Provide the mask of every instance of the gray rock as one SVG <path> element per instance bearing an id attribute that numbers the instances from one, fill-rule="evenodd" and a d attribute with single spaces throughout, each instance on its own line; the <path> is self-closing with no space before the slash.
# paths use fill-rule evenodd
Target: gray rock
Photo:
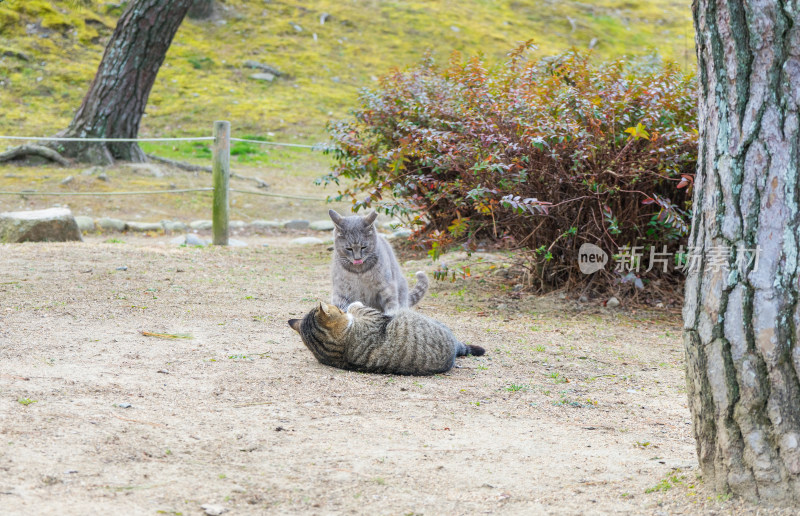
<path id="1" fill-rule="evenodd" d="M 316 231 L 332 231 L 335 227 L 333 222 L 330 220 L 317 220 L 319 221 L 314 221 L 309 224 L 309 228 Z"/>
<path id="2" fill-rule="evenodd" d="M 246 60 L 244 63 L 245 67 L 261 70 L 277 77 L 280 77 L 286 75 L 285 73 L 273 66 L 252 60 Z"/>
<path id="3" fill-rule="evenodd" d="M 192 221 L 189 225 L 190 229 L 201 230 L 210 230 L 214 227 L 212 221 L 208 220 L 198 220 Z"/>
<path id="4" fill-rule="evenodd" d="M 308 228 L 310 223 L 306 220 L 296 219 L 298 220 L 291 220 L 283 224 L 284 229 L 297 230 L 303 230 Z"/>
<path id="5" fill-rule="evenodd" d="M 610 308 L 614 308 L 620 306 L 620 302 L 616 297 L 612 297 L 607 300 L 606 305 L 606 306 Z"/>
<path id="6" fill-rule="evenodd" d="M 297 238 L 290 241 L 290 244 L 295 245 L 308 245 L 323 244 L 324 242 L 323 240 L 315 237 L 300 237 L 302 238 Z"/>
<path id="7" fill-rule="evenodd" d="M 283 224 L 277 221 L 263 220 L 256 220 L 249 225 L 254 229 L 258 230 L 275 229 L 283 227 Z"/>
<path id="8" fill-rule="evenodd" d="M 260 72 L 258 73 L 252 74 L 249 76 L 251 79 L 271 82 L 275 80 L 277 76 L 271 73 L 267 72 Z"/>
<path id="9" fill-rule="evenodd" d="M 289 23 L 295 31 L 300 32 L 304 31 L 303 30 L 303 28 L 299 25 L 296 23 L 292 21 L 289 22 Z"/>
<path id="10" fill-rule="evenodd" d="M 164 174 L 160 167 L 154 164 L 150 163 L 126 163 L 124 166 L 134 171 L 134 172 L 158 178 L 164 177 Z"/>
<path id="11" fill-rule="evenodd" d="M 93 217 L 83 216 L 75 216 L 75 220 L 77 224 L 80 231 L 91 231 L 95 229 L 95 223 Z"/>
<path id="12" fill-rule="evenodd" d="M 108 175 L 104 172 L 97 175 L 97 179 L 103 181 L 107 182 L 111 180 L 110 179 Z"/>
<path id="13" fill-rule="evenodd" d="M 65 208 L 49 208 L 51 209 L 0 213 L 0 242 L 5 243 L 30 242 L 51 242 L 82 241 L 80 230 L 70 210 Z"/>
<path id="14" fill-rule="evenodd" d="M 69 175 L 60 182 L 61 185 L 66 185 L 74 181 L 74 177 L 71 175 Z"/>
<path id="15" fill-rule="evenodd" d="M 190 233 L 185 236 L 184 241 L 185 245 L 190 246 L 204 246 L 209 245 L 209 241 L 191 233 Z"/>
<path id="16" fill-rule="evenodd" d="M 123 231 L 127 228 L 127 224 L 123 221 L 115 218 L 103 217 L 96 221 L 96 224 L 102 229 L 108 231 Z"/>
<path id="17" fill-rule="evenodd" d="M 240 240 L 235 239 L 231 239 L 229 238 L 228 242 L 228 246 L 233 247 L 246 247 L 249 245 L 245 242 Z"/>
<path id="18" fill-rule="evenodd" d="M 392 239 L 393 238 L 408 238 L 412 235 L 412 231 L 407 229 L 399 229 L 395 231 L 391 234 Z"/>
<path id="19" fill-rule="evenodd" d="M 229 228 L 232 229 L 243 229 L 247 227 L 247 223 L 243 221 L 239 220 L 232 220 L 234 221 L 229 221 Z"/>
<path id="20" fill-rule="evenodd" d="M 188 226 L 184 223 L 180 221 L 172 221 L 164 220 L 160 223 L 166 232 L 184 232 L 188 230 Z"/>
<path id="21" fill-rule="evenodd" d="M 205 512 L 206 516 L 219 516 L 224 513 L 229 509 L 221 505 L 209 504 L 204 504 L 200 506 Z"/>
<path id="22" fill-rule="evenodd" d="M 169 243 L 173 245 L 182 245 L 186 244 L 187 237 L 186 235 L 182 235 L 177 237 L 176 237 L 169 240 Z"/>
<path id="23" fill-rule="evenodd" d="M 163 226 L 159 223 L 133 222 L 128 222 L 127 225 L 129 230 L 136 232 L 153 232 L 151 231 L 159 232 L 163 231 Z"/>

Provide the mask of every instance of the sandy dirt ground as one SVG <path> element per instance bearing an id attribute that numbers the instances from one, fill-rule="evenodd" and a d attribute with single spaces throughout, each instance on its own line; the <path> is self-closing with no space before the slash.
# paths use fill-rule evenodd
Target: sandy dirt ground
<path id="1" fill-rule="evenodd" d="M 486 290 L 476 278 L 454 283 L 436 282 L 418 309 L 447 323 L 464 341 L 487 348 L 486 356 L 461 358 L 451 373 L 429 377 L 395 377 L 344 372 L 318 364 L 286 322 L 330 295 L 327 246 L 292 247 L 288 235 L 249 236 L 247 248 L 199 248 L 170 246 L 168 237 L 119 236 L 123 243 L 107 243 L 107 237 L 88 237 L 84 243 L 0 245 L 0 514 L 204 514 L 203 505 L 235 514 L 791 514 L 710 495 L 697 478 L 695 452 L 686 405 L 679 315 L 607 310 L 592 302 L 581 306 L 524 296 L 517 300 Z M 409 275 L 419 268 L 432 272 L 436 265 L 422 260 L 403 264 Z M 188 338 L 148 337 L 144 331 Z"/>

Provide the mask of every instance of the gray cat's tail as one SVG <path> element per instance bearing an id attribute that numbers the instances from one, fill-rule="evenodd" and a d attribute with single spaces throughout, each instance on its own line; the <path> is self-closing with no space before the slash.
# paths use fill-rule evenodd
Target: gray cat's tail
<path id="1" fill-rule="evenodd" d="M 481 356 L 485 354 L 485 350 L 483 347 L 472 345 L 467 345 L 459 342 L 460 346 L 457 352 L 457 356 L 470 356 L 468 355 L 477 356 Z"/>
<path id="2" fill-rule="evenodd" d="M 417 281 L 415 287 L 408 293 L 409 307 L 416 305 L 425 295 L 429 287 L 429 281 L 427 275 L 422 271 L 418 271 L 415 275 Z"/>

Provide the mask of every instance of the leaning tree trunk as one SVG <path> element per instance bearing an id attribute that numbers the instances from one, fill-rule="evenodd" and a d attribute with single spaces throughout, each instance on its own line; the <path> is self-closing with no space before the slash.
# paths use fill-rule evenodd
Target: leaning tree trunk
<path id="1" fill-rule="evenodd" d="M 194 0 L 134 0 L 122 15 L 107 46 L 95 77 L 70 126 L 58 136 L 79 137 L 137 138 L 140 121 L 156 76 L 174 36 Z M 109 164 L 115 159 L 138 162 L 146 161 L 145 155 L 136 143 L 95 143 L 69 142 L 58 145 L 63 155 L 98 164 Z"/>
<path id="2" fill-rule="evenodd" d="M 684 310 L 684 340 L 687 357 L 687 388 L 699 460 L 705 481 L 719 491 L 730 492 L 750 498 L 786 502 L 800 502 L 800 308 L 798 304 L 800 199 L 798 106 L 800 99 L 800 5 L 797 0 L 695 0 L 694 7 L 700 90 L 700 148 L 694 197 L 694 212 Z"/>

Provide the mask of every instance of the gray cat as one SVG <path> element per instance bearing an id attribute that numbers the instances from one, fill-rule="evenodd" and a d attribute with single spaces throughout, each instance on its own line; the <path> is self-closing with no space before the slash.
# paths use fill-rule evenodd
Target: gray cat
<path id="1" fill-rule="evenodd" d="M 360 303 L 352 303 L 345 312 L 334 306 L 321 302 L 302 319 L 290 319 L 288 324 L 299 333 L 304 343 L 320 363 L 337 368 L 362 372 L 407 375 L 429 375 L 446 372 L 454 366 L 456 357 L 470 355 L 480 356 L 486 352 L 482 347 L 467 345 L 460 342 L 444 324 L 408 309 L 401 310 L 391 317 Z"/>
<path id="2" fill-rule="evenodd" d="M 417 283 L 411 292 L 389 242 L 378 236 L 374 223 L 378 213 L 373 212 L 364 217 L 356 215 L 345 217 L 330 209 L 329 214 L 335 226 L 334 235 L 334 252 L 332 268 L 332 280 L 333 286 L 332 303 L 344 311 L 351 303 L 359 302 L 388 314 L 413 306 L 419 302 L 425 294 L 429 285 L 428 279 L 423 271 L 416 272 Z"/>

